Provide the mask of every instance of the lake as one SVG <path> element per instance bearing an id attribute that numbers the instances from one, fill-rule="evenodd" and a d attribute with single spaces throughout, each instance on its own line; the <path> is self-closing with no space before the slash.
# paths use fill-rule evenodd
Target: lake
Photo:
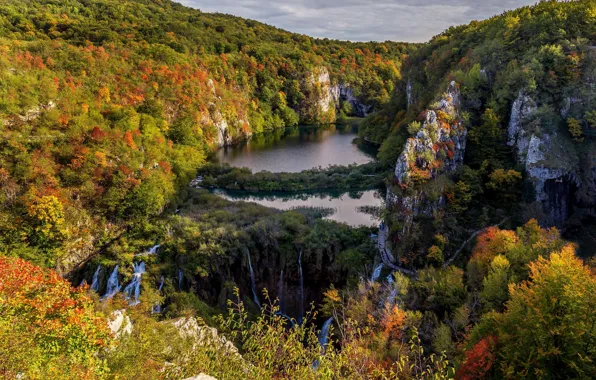
<path id="1" fill-rule="evenodd" d="M 215 154 L 214 158 L 216 162 L 229 164 L 235 167 L 248 167 L 254 172 L 266 170 L 272 172 L 298 172 L 320 166 L 324 168 L 331 165 L 365 164 L 374 160 L 376 152 L 370 145 L 353 143 L 358 137 L 356 128 L 349 126 L 340 126 L 330 125 L 319 127 L 300 127 L 290 128 L 256 136 L 250 140 L 235 146 L 221 148 Z"/>
<path id="2" fill-rule="evenodd" d="M 360 208 L 366 206 L 378 207 L 383 206 L 383 195 L 377 190 L 369 190 L 357 192 L 335 193 L 258 193 L 249 193 L 245 192 L 216 189 L 213 193 L 226 199 L 232 201 L 243 201 L 256 203 L 263 206 L 284 210 L 306 207 L 328 208 L 333 209 L 333 213 L 325 218 L 326 219 L 348 224 L 355 227 L 360 226 L 377 226 L 380 221 L 377 217 L 370 215 Z"/>
<path id="3" fill-rule="evenodd" d="M 235 167 L 246 167 L 255 172 L 266 170 L 272 172 L 298 172 L 309 169 L 334 165 L 364 164 L 375 160 L 376 149 L 366 143 L 359 143 L 357 129 L 351 126 L 340 126 L 330 125 L 321 127 L 296 127 L 256 136 L 250 140 L 239 145 L 219 149 L 214 155 L 215 162 L 230 164 Z M 283 210 L 306 207 L 320 207 L 333 209 L 333 213 L 325 218 L 355 226 L 378 226 L 379 220 L 360 209 L 367 206 L 377 207 L 383 205 L 383 196 L 376 190 L 353 192 L 266 193 L 251 193 L 216 189 L 214 193 L 231 201 L 245 201 Z"/>

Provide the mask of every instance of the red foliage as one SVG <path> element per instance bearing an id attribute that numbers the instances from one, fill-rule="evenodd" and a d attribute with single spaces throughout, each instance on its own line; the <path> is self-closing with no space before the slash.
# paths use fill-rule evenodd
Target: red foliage
<path id="1" fill-rule="evenodd" d="M 91 138 L 94 140 L 99 141 L 103 140 L 106 135 L 106 133 L 96 126 L 96 127 L 93 128 L 91 132 Z"/>
<path id="2" fill-rule="evenodd" d="M 494 336 L 489 336 L 478 342 L 472 349 L 465 352 L 465 360 L 457 371 L 456 378 L 459 379 L 464 380 L 485 379 L 493 367 L 496 359 L 495 348 L 498 339 Z"/>

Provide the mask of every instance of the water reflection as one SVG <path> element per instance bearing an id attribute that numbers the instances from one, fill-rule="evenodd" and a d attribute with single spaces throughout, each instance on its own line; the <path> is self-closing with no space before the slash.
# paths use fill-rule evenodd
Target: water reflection
<path id="1" fill-rule="evenodd" d="M 304 207 L 314 207 L 329 208 L 333 209 L 333 213 L 325 218 L 353 226 L 376 226 L 380 221 L 378 218 L 363 211 L 361 207 L 378 207 L 383 206 L 383 195 L 379 191 L 373 190 L 343 193 L 339 192 L 313 193 L 250 193 L 217 189 L 212 191 L 219 196 L 231 201 L 240 201 L 253 202 L 263 206 L 286 210 Z"/>
<path id="2" fill-rule="evenodd" d="M 316 167 L 325 167 L 332 165 L 364 164 L 374 160 L 376 151 L 366 143 L 358 145 L 357 128 L 350 126 L 342 126 L 330 125 L 321 127 L 312 127 L 304 126 L 284 129 L 256 136 L 242 144 L 230 147 L 222 148 L 215 153 L 215 161 L 238 167 L 248 167 L 254 172 L 265 170 L 272 172 L 298 172 Z"/>

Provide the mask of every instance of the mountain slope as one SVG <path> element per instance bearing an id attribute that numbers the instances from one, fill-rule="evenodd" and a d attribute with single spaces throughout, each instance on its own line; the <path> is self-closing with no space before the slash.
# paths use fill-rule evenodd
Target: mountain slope
<path id="1" fill-rule="evenodd" d="M 351 43 L 316 39 L 287 32 L 259 23 L 230 16 L 206 14 L 168 1 L 114 0 L 1 0 L 0 5 L 0 109 L 1 129 L 0 180 L 2 184 L 0 230 L 3 249 L 68 272 L 128 227 L 160 214 L 196 173 L 210 147 L 225 145 L 261 132 L 302 122 L 314 123 L 335 121 L 337 115 L 363 114 L 387 102 L 398 78 L 401 57 L 409 45 L 393 43 Z"/>
<path id="2" fill-rule="evenodd" d="M 432 204 L 440 197 L 445 207 L 434 207 L 417 221 L 418 228 L 434 228 L 437 233 L 453 237 L 449 251 L 454 251 L 476 230 L 510 215 L 519 223 L 535 216 L 543 225 L 565 227 L 570 231 L 594 217 L 596 186 L 594 150 L 596 130 L 596 48 L 596 1 L 585 0 L 568 2 L 544 1 L 533 7 L 524 7 L 486 20 L 452 28 L 437 36 L 409 56 L 403 67 L 404 77 L 392 102 L 366 121 L 362 133 L 373 140 L 382 141 L 381 159 L 389 163 L 397 161 L 407 138 L 416 133 L 411 123 L 424 120 L 426 108 L 433 109 L 432 100 L 439 98 L 453 80 L 460 86 L 462 118 L 469 133 L 463 168 L 449 176 L 430 176 L 434 180 L 405 188 L 394 178 L 393 192 L 401 199 L 409 199 L 411 192 L 433 194 Z M 407 254 L 413 251 L 418 260 L 432 244 L 432 239 L 413 238 L 412 242 L 399 241 L 404 224 L 397 216 L 392 235 L 393 243 Z M 444 215 L 439 227 L 430 227 L 428 216 L 440 210 Z M 412 208 L 426 209 L 424 201 Z M 423 152 L 419 152 L 417 159 L 422 159 Z"/>

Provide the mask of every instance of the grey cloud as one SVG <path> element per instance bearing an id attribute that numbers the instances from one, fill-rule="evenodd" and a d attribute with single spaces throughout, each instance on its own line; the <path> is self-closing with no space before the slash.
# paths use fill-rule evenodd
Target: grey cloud
<path id="1" fill-rule="evenodd" d="M 315 37 L 324 37 L 354 41 L 387 40 L 417 42 L 424 42 L 450 26 L 467 23 L 473 20 L 484 19 L 521 6 L 534 4 L 536 0 L 386 0 L 379 1 L 357 0 L 227 0 L 177 0 L 185 5 L 200 9 L 205 12 L 220 12 L 257 20 L 294 32 L 306 34 Z"/>

